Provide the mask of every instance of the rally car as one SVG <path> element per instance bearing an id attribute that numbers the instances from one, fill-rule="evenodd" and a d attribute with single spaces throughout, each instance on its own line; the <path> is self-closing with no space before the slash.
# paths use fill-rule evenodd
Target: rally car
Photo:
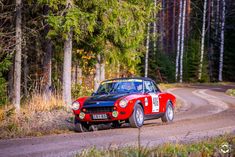
<path id="1" fill-rule="evenodd" d="M 131 127 L 139 128 L 143 125 L 145 120 L 161 118 L 162 122 L 172 122 L 174 118 L 174 109 L 176 104 L 176 100 L 175 96 L 169 93 L 161 92 L 156 83 L 152 79 L 148 78 L 137 77 L 135 78 L 121 78 L 102 81 L 97 91 L 92 94 L 92 96 L 84 97 L 79 98 L 71 104 L 75 116 L 74 120 L 75 130 L 79 132 L 89 131 L 92 130 L 93 126 L 97 126 L 99 124 L 112 124 L 113 127 L 120 127 L 122 123 L 129 123 Z"/>

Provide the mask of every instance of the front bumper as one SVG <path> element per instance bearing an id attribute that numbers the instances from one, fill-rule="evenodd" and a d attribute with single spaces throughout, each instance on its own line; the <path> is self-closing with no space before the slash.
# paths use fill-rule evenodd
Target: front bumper
<path id="1" fill-rule="evenodd" d="M 125 120 L 129 118 L 128 114 L 127 113 L 122 111 L 123 112 L 118 112 L 117 110 L 117 114 L 116 118 L 115 116 L 113 116 L 112 112 L 108 112 L 92 113 L 88 113 L 80 112 L 80 113 L 75 115 L 77 119 L 78 120 L 84 122 L 110 122 L 120 120 Z M 94 119 L 93 115 L 106 115 L 107 118 L 101 119 Z M 81 114 L 85 114 L 84 118 L 81 119 L 79 115 Z"/>
<path id="2" fill-rule="evenodd" d="M 111 109 L 103 109 L 98 111 L 96 110 L 90 110 L 86 108 L 87 109 L 82 108 L 81 110 L 74 111 L 74 112 L 76 119 L 82 122 L 109 122 L 121 120 L 126 120 L 130 117 L 132 113 L 132 109 L 131 106 L 125 107 L 127 108 L 122 108 L 113 106 L 113 108 Z M 93 115 L 102 115 L 105 114 L 106 116 L 106 118 L 104 119 L 94 119 Z M 83 114 L 82 119 L 80 115 Z M 115 111 L 116 113 L 116 114 L 114 113 Z"/>

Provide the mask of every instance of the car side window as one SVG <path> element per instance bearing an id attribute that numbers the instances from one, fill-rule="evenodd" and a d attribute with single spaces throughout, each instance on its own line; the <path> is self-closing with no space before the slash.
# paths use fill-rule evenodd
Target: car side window
<path id="1" fill-rule="evenodd" d="M 159 89 L 154 82 L 151 82 L 155 92 L 157 93 L 161 91 Z"/>
<path id="2" fill-rule="evenodd" d="M 152 81 L 144 81 L 144 87 L 145 93 L 150 93 L 155 92 L 155 91 L 151 82 Z"/>

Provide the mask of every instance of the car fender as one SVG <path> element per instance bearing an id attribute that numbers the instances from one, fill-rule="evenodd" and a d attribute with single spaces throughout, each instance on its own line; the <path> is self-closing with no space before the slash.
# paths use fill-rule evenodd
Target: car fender
<path id="1" fill-rule="evenodd" d="M 120 100 L 124 98 L 128 100 L 128 106 L 125 110 L 130 114 L 127 115 L 131 116 L 134 110 L 134 108 L 136 104 L 140 104 L 143 109 L 144 110 L 145 110 L 143 104 L 144 106 L 144 97 L 141 95 L 131 95 L 124 97 L 120 99 L 119 98 L 118 104 Z"/>
<path id="2" fill-rule="evenodd" d="M 144 110 L 143 102 L 140 100 L 136 100 L 134 105 L 133 108 L 134 111 L 134 108 L 138 103 L 143 109 Z"/>
<path id="3" fill-rule="evenodd" d="M 75 102 L 76 101 L 80 103 L 80 109 L 78 110 L 73 110 L 74 114 L 79 114 L 80 112 L 81 107 L 82 109 L 84 102 L 90 97 L 88 96 L 84 96 L 86 97 L 81 97 L 74 101 Z"/>
<path id="4" fill-rule="evenodd" d="M 160 101 L 161 105 L 161 107 L 160 112 L 165 112 L 167 103 L 170 102 L 172 103 L 174 109 L 176 102 L 175 104 L 176 100 L 176 99 L 172 94 L 168 93 L 160 93 L 159 96 L 161 96 L 161 101 L 160 99 L 161 103 Z"/>

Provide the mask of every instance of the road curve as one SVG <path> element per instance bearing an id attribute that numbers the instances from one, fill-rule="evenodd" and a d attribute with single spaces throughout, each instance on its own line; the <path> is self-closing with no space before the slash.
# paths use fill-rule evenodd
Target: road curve
<path id="1" fill-rule="evenodd" d="M 139 131 L 140 131 L 140 139 L 141 145 L 145 146 L 147 145 L 151 146 L 168 142 L 179 143 L 177 142 L 183 143 L 220 135 L 226 133 L 235 133 L 235 97 L 228 96 L 223 92 L 227 89 L 232 87 L 220 86 L 216 87 L 206 86 L 194 86 L 187 88 L 179 88 L 168 90 L 177 96 L 184 103 L 181 109 L 176 113 L 174 123 L 163 125 L 160 120 L 156 120 L 146 121 L 144 125 L 140 130 L 134 128 L 124 127 L 117 129 L 110 129 L 93 132 L 68 134 L 55 135 L 40 137 L 26 138 L 6 140 L 0 140 L 0 156 L 4 157 L 11 156 L 57 156 L 71 156 L 80 150 L 94 146 L 98 148 L 118 147 L 128 145 L 137 145 Z"/>

